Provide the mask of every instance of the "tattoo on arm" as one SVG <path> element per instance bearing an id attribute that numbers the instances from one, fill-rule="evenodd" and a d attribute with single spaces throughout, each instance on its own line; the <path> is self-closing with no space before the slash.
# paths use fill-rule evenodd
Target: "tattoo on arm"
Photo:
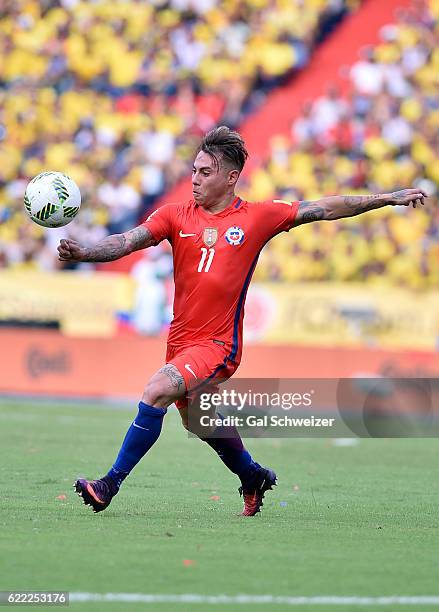
<path id="1" fill-rule="evenodd" d="M 345 196 L 333 196 L 322 198 L 316 201 L 301 201 L 299 205 L 298 211 L 294 225 L 299 225 L 310 222 L 321 220 L 334 220 L 342 218 L 351 217 L 372 210 L 380 208 L 390 202 L 388 196 L 381 194 L 373 195 Z M 405 196 L 399 197 L 402 201 Z"/>
<path id="2" fill-rule="evenodd" d="M 93 247 L 85 249 L 84 261 L 93 262 L 106 262 L 113 261 L 127 254 L 126 245 L 126 237 L 122 234 L 115 234 L 107 237 L 98 243 Z"/>
<path id="3" fill-rule="evenodd" d="M 183 377 L 175 366 L 171 364 L 167 364 L 158 371 L 166 375 L 169 379 L 172 387 L 179 391 L 185 389 L 185 383 Z"/>
<path id="4" fill-rule="evenodd" d="M 393 193 L 393 199 L 396 201 L 406 200 L 405 199 L 407 195 L 411 190 L 409 189 L 405 189 Z"/>
<path id="5" fill-rule="evenodd" d="M 149 229 L 143 226 L 140 226 L 122 234 L 116 234 L 108 236 L 93 247 L 85 249 L 85 253 L 83 261 L 94 262 L 107 262 L 116 260 L 136 250 L 149 247 L 155 244 L 153 237 Z"/>
<path id="6" fill-rule="evenodd" d="M 324 218 L 324 209 L 319 207 L 313 207 L 315 208 L 311 208 L 307 211 L 303 212 L 302 219 L 303 223 L 321 220 Z"/>
<path id="7" fill-rule="evenodd" d="M 130 251 L 131 252 L 141 249 L 147 248 L 156 244 L 153 238 L 151 231 L 146 227 L 141 225 L 125 233 L 125 234 Z"/>
<path id="8" fill-rule="evenodd" d="M 308 201 L 305 200 L 300 202 L 295 222 L 296 225 L 307 223 L 324 219 L 324 210 L 322 207 L 318 206 L 318 202 Z"/>
<path id="9" fill-rule="evenodd" d="M 358 214 L 377 208 L 377 204 L 381 205 L 382 196 L 378 194 L 379 195 L 357 196 L 344 196 L 344 203 L 349 210 L 352 211 L 352 215 Z"/>

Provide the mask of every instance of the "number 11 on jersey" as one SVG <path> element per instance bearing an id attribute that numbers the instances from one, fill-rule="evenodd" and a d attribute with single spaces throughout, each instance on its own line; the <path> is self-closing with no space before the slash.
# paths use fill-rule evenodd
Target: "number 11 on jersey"
<path id="1" fill-rule="evenodd" d="M 211 266 L 215 253 L 215 248 L 209 248 L 201 247 L 201 256 L 200 261 L 198 267 L 198 272 L 202 272 L 204 266 L 204 272 L 208 272 Z"/>

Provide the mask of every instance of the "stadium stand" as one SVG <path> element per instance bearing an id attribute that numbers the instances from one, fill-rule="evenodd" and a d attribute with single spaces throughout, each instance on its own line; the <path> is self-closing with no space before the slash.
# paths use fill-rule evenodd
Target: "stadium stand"
<path id="1" fill-rule="evenodd" d="M 409 10 L 400 11 L 396 22 L 382 28 L 380 44 L 364 49 L 349 74 L 350 86 L 348 94 L 341 94 L 336 87 L 329 88 L 325 95 L 304 105 L 302 113 L 292 124 L 290 137 L 276 135 L 272 137 L 270 155 L 267 163 L 253 171 L 243 193 L 249 199 L 261 199 L 281 195 L 286 199 L 312 199 L 335 193 L 385 192 L 411 185 L 423 187 L 431 196 L 436 195 L 439 183 L 438 141 L 439 131 L 439 105 L 437 97 L 439 22 L 439 3 L 435 0 L 413 3 Z M 404 286 L 417 289 L 436 286 L 439 272 L 439 211 L 432 205 L 422 210 L 386 209 L 361 218 L 304 227 L 295 233 L 294 242 L 285 236 L 274 241 L 265 249 L 256 273 L 257 280 L 317 281 L 326 280 L 357 281 Z"/>
<path id="2" fill-rule="evenodd" d="M 306 63 L 314 46 L 344 13 L 360 4 L 357 0 L 306 0 L 306 11 L 301 12 L 303 1 L 267 0 L 229 0 L 221 3 L 221 10 L 213 0 L 178 0 L 147 2 L 82 2 L 77 0 L 5 1 L 0 10 L 0 89 L 0 265 L 53 270 L 58 265 L 52 245 L 66 234 L 90 243 L 110 232 L 124 231 L 133 225 L 163 191 L 185 173 L 198 137 L 220 120 L 235 126 L 243 116 L 262 102 L 266 91 Z M 47 168 L 62 169 L 77 181 L 87 201 L 78 223 L 67 229 L 43 234 L 37 227 L 22 223 L 21 200 L 27 180 Z"/>

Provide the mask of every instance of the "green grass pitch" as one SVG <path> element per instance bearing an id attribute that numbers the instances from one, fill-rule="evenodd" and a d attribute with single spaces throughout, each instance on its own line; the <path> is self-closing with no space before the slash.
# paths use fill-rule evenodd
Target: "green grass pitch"
<path id="1" fill-rule="evenodd" d="M 280 485 L 267 495 L 262 514 L 252 518 L 238 517 L 242 504 L 237 491 L 238 483 L 207 445 L 195 439 L 188 439 L 173 408 L 168 412 L 160 440 L 137 467 L 107 511 L 95 516 L 73 492 L 72 483 L 79 476 L 98 477 L 110 467 L 136 409 L 119 406 L 3 400 L 0 404 L 0 590 L 63 590 L 92 593 L 206 594 L 381 596 L 386 595 L 439 595 L 438 530 L 439 485 L 437 472 L 439 441 L 433 439 L 405 440 L 360 440 L 356 446 L 335 446 L 332 440 L 246 440 L 255 459 L 277 470 Z M 217 605 L 96 603 L 71 603 L 73 610 L 198 610 L 303 609 L 281 605 Z M 361 606 L 303 606 L 307 610 L 359 610 Z"/>

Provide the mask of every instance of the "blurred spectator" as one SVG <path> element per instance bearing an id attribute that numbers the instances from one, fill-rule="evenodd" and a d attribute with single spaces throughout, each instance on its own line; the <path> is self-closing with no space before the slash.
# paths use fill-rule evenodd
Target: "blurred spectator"
<path id="1" fill-rule="evenodd" d="M 140 197 L 139 193 L 128 183 L 118 181 L 115 175 L 110 172 L 109 179 L 98 188 L 97 193 L 98 200 L 106 206 L 109 211 L 109 217 L 108 228 L 110 233 L 122 233 L 135 226 L 137 220 Z"/>
<path id="2" fill-rule="evenodd" d="M 146 335 L 157 335 L 171 321 L 167 316 L 167 293 L 164 281 L 170 278 L 172 271 L 172 257 L 161 244 L 155 248 L 144 252 L 142 258 L 133 267 L 131 273 L 136 282 L 136 289 L 132 320 L 135 329 L 140 333 Z"/>

